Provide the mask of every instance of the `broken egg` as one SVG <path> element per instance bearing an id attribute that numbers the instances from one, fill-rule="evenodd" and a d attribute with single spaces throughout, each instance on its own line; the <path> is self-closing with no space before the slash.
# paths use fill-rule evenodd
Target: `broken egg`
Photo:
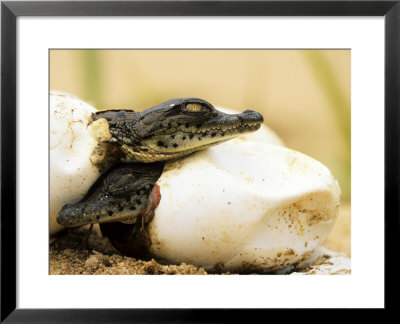
<path id="1" fill-rule="evenodd" d="M 157 182 L 161 191 L 161 201 L 148 228 L 150 254 L 161 261 L 172 263 L 189 263 L 213 271 L 273 271 L 306 259 L 310 253 L 326 239 L 334 224 L 340 202 L 340 188 L 330 171 L 321 163 L 301 153 L 286 148 L 276 134 L 263 125 L 257 132 L 241 136 L 219 145 L 177 160 L 167 162 L 163 173 Z M 50 234 L 54 234 L 62 228 L 56 221 L 57 214 L 65 204 L 79 201 L 102 172 L 102 165 L 107 155 L 107 149 L 100 142 L 107 137 L 107 132 L 99 135 L 99 131 L 93 131 L 90 116 L 96 109 L 75 97 L 60 92 L 51 92 L 50 100 Z M 226 112 L 231 111 L 217 108 Z"/>
<path id="2" fill-rule="evenodd" d="M 228 271 L 276 270 L 303 259 L 315 248 L 323 242 L 332 229 L 338 211 L 340 192 L 338 184 L 327 168 L 320 163 L 301 153 L 269 143 L 235 139 L 231 141 L 168 164 L 158 182 L 162 197 L 154 218 L 149 227 L 149 234 L 152 243 L 150 247 L 151 254 L 170 263 L 184 262 L 200 266 L 208 270 L 218 269 Z"/>
<path id="3" fill-rule="evenodd" d="M 99 168 L 90 160 L 97 155 L 91 153 L 95 152 L 99 142 L 89 134 L 88 126 L 92 113 L 96 111 L 95 108 L 77 98 L 66 93 L 53 91 L 50 94 L 50 212 L 50 236 L 64 228 L 56 222 L 56 217 L 58 213 L 65 204 L 76 202 L 83 198 L 90 187 L 101 174 Z"/>

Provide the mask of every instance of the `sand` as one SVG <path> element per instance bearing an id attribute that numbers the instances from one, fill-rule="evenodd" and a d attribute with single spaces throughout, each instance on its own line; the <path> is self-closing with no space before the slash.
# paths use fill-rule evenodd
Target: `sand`
<path id="1" fill-rule="evenodd" d="M 98 230 L 94 230 L 89 237 L 87 247 L 83 246 L 81 242 L 85 236 L 86 230 L 82 229 L 65 230 L 58 235 L 50 246 L 50 265 L 49 274 L 54 275 L 74 274 L 79 275 L 127 275 L 138 274 L 145 275 L 150 274 L 207 275 L 208 273 L 203 268 L 199 268 L 193 265 L 183 263 L 179 265 L 169 265 L 162 264 L 153 259 L 149 261 L 138 260 L 133 258 L 122 255 L 112 247 L 108 240 L 100 235 Z M 350 205 L 342 205 L 339 211 L 339 215 L 334 228 L 331 234 L 322 246 L 336 252 L 341 252 L 345 256 L 350 257 L 351 253 L 350 238 Z M 333 262 L 326 256 L 315 261 L 314 265 L 320 267 L 321 263 L 329 265 Z M 298 272 L 306 274 L 314 274 L 319 273 L 313 270 L 313 265 L 309 265 L 306 269 L 294 269 Z M 346 271 L 331 273 L 332 274 L 347 274 L 351 271 Z M 222 274 L 233 274 L 228 272 Z"/>
<path id="2" fill-rule="evenodd" d="M 57 275 L 68 274 L 91 275 L 107 275 L 158 274 L 199 274 L 203 275 L 208 273 L 204 269 L 183 263 L 179 265 L 162 265 L 153 259 L 149 261 L 143 261 L 128 257 L 122 255 L 112 247 L 108 240 L 100 236 L 96 230 L 91 233 L 87 247 L 83 247 L 81 242 L 85 235 L 84 231 L 78 232 L 65 231 L 50 246 L 50 274 Z"/>

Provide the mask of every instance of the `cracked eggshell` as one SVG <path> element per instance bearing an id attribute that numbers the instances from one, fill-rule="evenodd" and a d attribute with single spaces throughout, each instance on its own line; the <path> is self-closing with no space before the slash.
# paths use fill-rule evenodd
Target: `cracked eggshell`
<path id="1" fill-rule="evenodd" d="M 109 139 L 111 135 L 108 131 L 108 124 L 103 118 L 91 124 L 91 115 L 96 109 L 78 98 L 67 93 L 52 90 L 50 94 L 50 216 L 50 236 L 65 228 L 56 222 L 56 217 L 58 213 L 65 204 L 74 203 L 82 199 L 91 186 L 100 175 L 100 171 L 94 164 L 100 164 L 104 159 L 106 153 L 98 143 Z M 248 135 L 254 139 L 259 138 L 267 139 L 276 144 L 281 145 L 280 139 L 268 127 L 262 126 L 258 133 L 258 137 L 251 134 L 241 136 L 241 140 L 247 140 Z M 237 112 L 222 108 L 220 109 L 230 113 Z"/>
<path id="2" fill-rule="evenodd" d="M 332 229 L 340 201 L 340 191 L 338 183 L 324 165 L 301 153 L 279 146 L 257 141 L 246 141 L 236 139 L 168 164 L 159 181 L 162 198 L 153 220 L 149 226 L 149 233 L 152 243 L 150 250 L 157 257 L 173 263 L 185 262 L 203 267 L 207 270 L 217 269 L 227 271 L 270 271 L 282 268 L 306 258 L 311 251 L 323 242 Z"/>
<path id="3" fill-rule="evenodd" d="M 96 109 L 77 98 L 68 94 L 60 92 L 52 91 L 50 94 L 50 216 L 50 236 L 63 228 L 63 227 L 56 222 L 56 217 L 58 213 L 65 204 L 77 202 L 83 197 L 94 182 L 100 175 L 98 168 L 94 166 L 90 159 L 92 153 L 99 143 L 89 134 L 88 127 L 91 120 L 91 115 Z"/>
<path id="4" fill-rule="evenodd" d="M 332 228 L 339 204 L 340 189 L 336 181 L 325 166 L 305 155 L 283 147 L 282 141 L 268 127 L 262 126 L 257 132 L 243 136 L 212 148 L 166 164 L 165 170 L 158 182 L 161 189 L 161 202 L 149 227 L 149 233 L 152 244 L 150 248 L 153 255 L 172 263 L 186 262 L 206 268 L 230 271 L 237 270 L 277 270 L 307 258 L 310 252 L 326 238 Z M 94 163 L 101 161 L 104 157 L 98 150 L 98 140 L 104 140 L 109 135 L 93 129 L 90 116 L 96 109 L 75 97 L 63 93 L 51 92 L 50 100 L 50 235 L 63 228 L 55 222 L 57 214 L 64 204 L 77 202 L 82 198 L 101 173 Z"/>

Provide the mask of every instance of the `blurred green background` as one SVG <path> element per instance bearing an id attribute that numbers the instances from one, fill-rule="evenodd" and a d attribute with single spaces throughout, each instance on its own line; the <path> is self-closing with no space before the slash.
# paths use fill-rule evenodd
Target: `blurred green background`
<path id="1" fill-rule="evenodd" d="M 350 50 L 50 50 L 50 88 L 68 92 L 77 96 L 100 109 L 111 108 L 142 110 L 175 97 L 201 97 L 216 106 L 221 106 L 241 111 L 248 109 L 253 109 L 263 114 L 266 125 L 273 129 L 283 140 L 288 147 L 302 152 L 324 163 L 338 180 L 342 190 L 342 202 L 350 202 L 351 139 L 350 118 L 350 103 L 351 97 L 350 80 Z"/>

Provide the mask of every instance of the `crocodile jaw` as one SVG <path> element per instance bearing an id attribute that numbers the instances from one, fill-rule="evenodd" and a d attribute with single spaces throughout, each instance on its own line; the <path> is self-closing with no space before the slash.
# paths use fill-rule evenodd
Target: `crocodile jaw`
<path id="1" fill-rule="evenodd" d="M 247 125 L 241 125 L 229 128 L 225 127 L 205 129 L 198 132 L 189 132 L 182 130 L 180 130 L 171 135 L 159 135 L 151 139 L 142 141 L 141 145 L 133 147 L 125 144 L 120 147 L 127 156 L 127 162 L 131 156 L 136 161 L 148 163 L 173 159 L 182 157 L 197 151 L 203 150 L 222 143 L 240 135 L 253 132 L 259 129 L 261 125 L 259 122 Z"/>

